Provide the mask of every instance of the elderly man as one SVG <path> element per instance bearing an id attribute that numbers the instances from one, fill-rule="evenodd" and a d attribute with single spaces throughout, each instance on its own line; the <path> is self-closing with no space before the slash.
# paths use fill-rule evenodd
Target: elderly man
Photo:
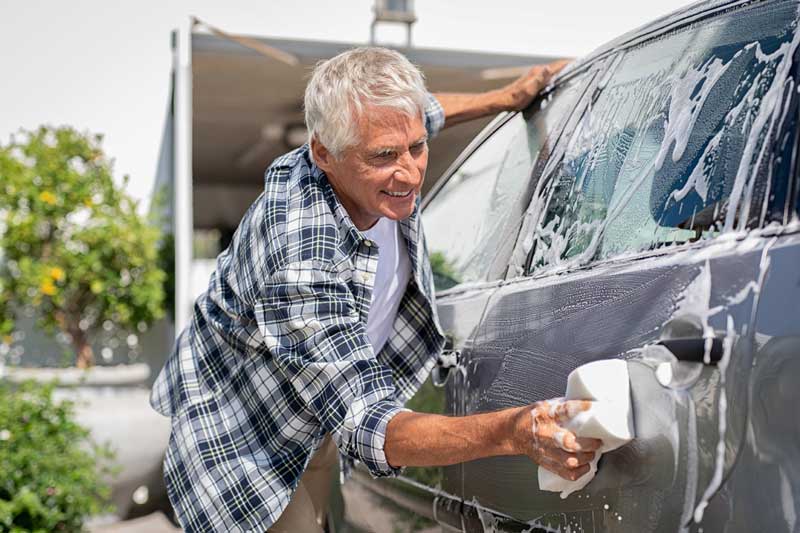
<path id="1" fill-rule="evenodd" d="M 435 311 L 431 272 L 418 211 L 419 196 L 428 160 L 427 141 L 444 126 L 502 111 L 525 108 L 563 63 L 534 68 L 526 75 L 500 90 L 475 95 L 427 94 L 421 73 L 400 54 L 383 48 L 357 48 L 317 65 L 304 94 L 309 143 L 275 160 L 265 173 L 265 190 L 246 213 L 228 249 L 221 253 L 207 291 L 196 300 L 192 323 L 180 336 L 154 387 L 151 400 L 155 409 L 172 418 L 172 431 L 164 467 L 168 494 L 185 531 L 322 531 L 336 459 L 361 461 L 374 476 L 396 475 L 401 467 L 445 465 L 489 456 L 525 454 L 544 467 L 572 480 L 585 473 L 599 441 L 579 439 L 558 425 L 587 406 L 576 402 L 543 403 L 462 418 L 409 412 L 402 405 L 426 379 L 445 341 Z"/>

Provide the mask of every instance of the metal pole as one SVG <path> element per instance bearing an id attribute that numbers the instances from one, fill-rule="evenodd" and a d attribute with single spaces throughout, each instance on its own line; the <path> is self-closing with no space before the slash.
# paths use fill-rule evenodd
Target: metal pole
<path id="1" fill-rule="evenodd" d="M 191 22 L 187 21 L 187 25 L 177 30 L 177 42 L 173 51 L 174 85 L 174 171 L 175 181 L 174 204 L 175 229 L 175 330 L 177 335 L 188 325 L 192 307 L 191 280 L 193 221 L 192 201 L 192 104 Z"/>

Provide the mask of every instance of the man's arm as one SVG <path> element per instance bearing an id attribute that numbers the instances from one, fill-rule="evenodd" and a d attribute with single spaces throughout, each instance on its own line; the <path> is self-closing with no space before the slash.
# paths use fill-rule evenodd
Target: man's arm
<path id="1" fill-rule="evenodd" d="M 538 65 L 531 68 L 527 73 L 505 87 L 483 93 L 468 94 L 454 93 L 435 93 L 434 95 L 444 109 L 445 117 L 445 127 L 505 111 L 521 110 L 527 107 L 533 99 L 568 62 L 567 60 L 560 60 L 544 65 Z"/>
<path id="2" fill-rule="evenodd" d="M 459 417 L 407 412 L 398 413 L 388 422 L 384 449 L 387 461 L 394 466 L 442 466 L 487 457 L 506 455 L 526 455 L 539 465 L 567 479 L 575 480 L 589 470 L 589 463 L 602 443 L 598 440 L 577 438 L 572 432 L 562 428 L 560 424 L 590 407 L 591 402 L 557 400 L 488 413 Z"/>

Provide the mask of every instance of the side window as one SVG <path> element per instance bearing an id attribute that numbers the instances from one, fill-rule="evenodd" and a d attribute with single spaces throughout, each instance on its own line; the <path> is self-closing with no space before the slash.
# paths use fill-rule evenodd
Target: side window
<path id="1" fill-rule="evenodd" d="M 422 216 L 437 291 L 450 288 L 461 283 L 499 279 L 503 276 L 523 215 L 535 188 L 531 175 L 534 164 L 540 155 L 545 157 L 549 151 L 548 143 L 561 120 L 574 106 L 584 84 L 583 76 L 577 76 L 558 88 L 545 100 L 535 103 L 530 110 L 513 116 L 487 139 L 465 160 L 425 208 Z"/>
<path id="2" fill-rule="evenodd" d="M 550 177 L 541 197 L 547 205 L 533 236 L 530 262 L 533 268 L 551 265 L 569 265 L 713 237 L 722 232 L 746 229 L 763 223 L 763 211 L 775 190 L 772 184 L 789 180 L 786 171 L 774 171 L 771 159 L 787 98 L 796 89 L 789 71 L 796 46 L 796 2 L 766 2 L 687 27 L 627 51 L 599 95 L 583 115 L 566 143 L 565 156 Z"/>

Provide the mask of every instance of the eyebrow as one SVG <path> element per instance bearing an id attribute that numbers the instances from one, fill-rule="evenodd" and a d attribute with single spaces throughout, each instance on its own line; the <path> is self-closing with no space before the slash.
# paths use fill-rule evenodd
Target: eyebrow
<path id="1" fill-rule="evenodd" d="M 424 143 L 428 141 L 428 134 L 426 133 L 419 138 L 410 145 L 413 146 L 419 144 Z"/>
<path id="2" fill-rule="evenodd" d="M 368 151 L 370 157 L 379 156 L 391 152 L 396 151 L 399 145 L 392 145 L 390 146 L 384 146 L 373 149 Z M 409 146 L 417 146 L 424 143 L 428 142 L 428 134 L 426 133 L 411 143 Z"/>

